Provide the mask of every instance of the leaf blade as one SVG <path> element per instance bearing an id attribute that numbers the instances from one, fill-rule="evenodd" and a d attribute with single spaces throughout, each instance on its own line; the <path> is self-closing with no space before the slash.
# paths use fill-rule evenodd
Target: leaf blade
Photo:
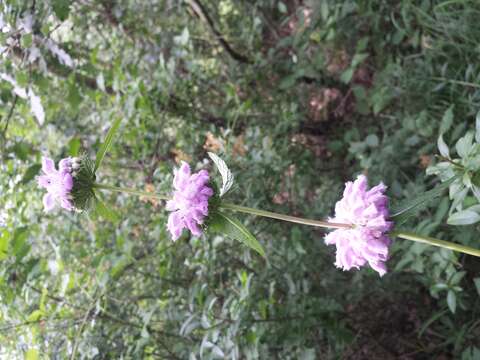
<path id="1" fill-rule="evenodd" d="M 260 254 L 262 257 L 266 257 L 264 249 L 258 241 L 250 231 L 242 224 L 237 219 L 220 212 L 216 212 L 212 214 L 209 226 L 209 230 L 215 233 L 222 233 L 234 239 L 243 243 Z"/>
<path id="2" fill-rule="evenodd" d="M 449 149 L 445 142 L 443 138 L 443 134 L 442 134 L 438 137 L 437 144 L 438 148 L 441 155 L 446 158 L 450 158 Z"/>
<path id="3" fill-rule="evenodd" d="M 392 207 L 391 212 L 390 218 L 395 220 L 398 225 L 404 222 L 409 216 L 413 215 L 413 211 L 418 209 L 423 205 L 434 199 L 442 194 L 444 190 L 445 190 L 457 179 L 456 175 L 433 189 L 426 192 L 419 196 L 414 199 L 403 201 L 396 205 Z"/>
<path id="4" fill-rule="evenodd" d="M 465 209 L 467 210 L 460 211 L 453 214 L 448 218 L 447 223 L 450 225 L 470 225 L 480 221 L 480 215 L 476 212 L 469 209 Z"/>
<path id="5" fill-rule="evenodd" d="M 121 118 L 117 118 L 112 125 L 107 134 L 105 140 L 98 151 L 96 156 L 95 163 L 94 171 L 96 172 L 100 166 L 103 161 L 106 154 L 110 149 L 111 145 L 112 145 L 115 134 L 118 130 L 122 119 Z"/>

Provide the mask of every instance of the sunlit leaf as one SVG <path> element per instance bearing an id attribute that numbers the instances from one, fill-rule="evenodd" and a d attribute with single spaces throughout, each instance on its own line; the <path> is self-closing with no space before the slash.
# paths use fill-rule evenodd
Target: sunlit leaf
<path id="1" fill-rule="evenodd" d="M 474 211 L 467 209 L 466 210 L 460 211 L 453 214 L 448 218 L 447 223 L 450 225 L 468 225 L 473 224 L 479 221 L 480 221 L 480 214 Z"/>
<path id="2" fill-rule="evenodd" d="M 443 157 L 448 158 L 450 157 L 449 150 L 449 149 L 445 142 L 443 138 L 443 134 L 438 137 L 437 144 L 438 148 L 440 153 Z"/>
<path id="3" fill-rule="evenodd" d="M 25 360 L 38 360 L 39 358 L 39 354 L 37 349 L 30 348 L 25 354 Z"/>

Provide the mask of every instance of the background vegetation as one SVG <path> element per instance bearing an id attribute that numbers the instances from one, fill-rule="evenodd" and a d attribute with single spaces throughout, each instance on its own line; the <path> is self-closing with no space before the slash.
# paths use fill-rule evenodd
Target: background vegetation
<path id="1" fill-rule="evenodd" d="M 323 231 L 250 217 L 243 218 L 265 248 L 268 262 L 238 243 L 222 237 L 182 238 L 173 244 L 166 233 L 163 203 L 105 192 L 105 200 L 119 216 L 113 221 L 92 215 L 62 213 L 44 214 L 36 178 L 42 153 L 60 158 L 81 153 L 94 154 L 114 120 L 122 118 L 120 133 L 100 172 L 102 182 L 164 193 L 170 191 L 172 169 L 181 159 L 208 169 L 207 150 L 223 156 L 238 180 L 230 200 L 250 206 L 314 218 L 329 217 L 345 182 L 361 172 L 368 174 L 371 183 L 385 182 L 393 199 L 412 198 L 440 182 L 424 172 L 435 160 L 439 132 L 450 145 L 472 128 L 480 103 L 480 21 L 480 5 L 477 1 L 277 0 L 117 0 L 4 0 L 0 5 L 0 147 L 0 357 L 30 359 L 256 359 L 422 359 L 480 359 L 479 264 L 475 258 L 401 240 L 395 241 L 387 275 L 382 278 L 369 269 L 345 273 L 333 267 L 334 250 L 323 244 Z M 446 227 L 450 203 L 447 193 L 406 224 L 412 230 L 479 248 L 478 226 Z"/>

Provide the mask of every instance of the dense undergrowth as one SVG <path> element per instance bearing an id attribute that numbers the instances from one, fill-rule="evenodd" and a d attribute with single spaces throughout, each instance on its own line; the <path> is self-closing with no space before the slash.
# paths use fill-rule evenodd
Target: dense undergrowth
<path id="1" fill-rule="evenodd" d="M 6 358 L 171 359 L 259 358 L 264 359 L 385 359 L 480 358 L 479 261 L 475 258 L 398 239 L 394 244 L 388 274 L 381 278 L 369 269 L 345 273 L 333 267 L 333 251 L 323 243 L 323 231 L 253 218 L 244 218 L 266 250 L 268 261 L 225 237 L 184 237 L 172 244 L 165 228 L 166 214 L 160 201 L 106 195 L 103 200 L 119 214 L 113 222 L 93 214 L 42 214 L 41 194 L 35 181 L 42 153 L 60 157 L 95 152 L 114 119 L 122 118 L 120 134 L 102 168 L 103 176 L 114 184 L 167 193 L 170 189 L 171 169 L 182 160 L 208 168 L 207 151 L 218 153 L 229 163 L 238 180 L 231 198 L 250 206 L 314 218 L 328 218 L 345 182 L 363 171 L 373 184 L 383 180 L 393 201 L 412 198 L 439 183 L 437 178 L 425 175 L 425 169 L 436 162 L 437 138 L 441 131 L 450 145 L 472 128 L 479 105 L 480 4 L 475 1 L 341 1 L 261 0 L 255 1 L 211 0 L 157 1 L 63 0 L 41 1 L 8 0 L 1 5 L 0 124 L 0 355 Z M 479 248 L 478 226 L 446 227 L 449 202 L 447 193 L 406 224 L 423 235 L 431 235 Z M 41 97 L 40 109 L 29 93 Z"/>

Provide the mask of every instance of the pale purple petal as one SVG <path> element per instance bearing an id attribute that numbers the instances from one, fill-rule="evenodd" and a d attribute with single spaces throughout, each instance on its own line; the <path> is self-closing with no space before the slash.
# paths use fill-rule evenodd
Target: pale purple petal
<path id="1" fill-rule="evenodd" d="M 59 165 L 59 169 L 62 170 L 70 170 L 72 162 L 70 157 L 66 158 L 65 158 L 61 160 L 60 159 Z"/>
<path id="2" fill-rule="evenodd" d="M 169 215 L 169 216 L 167 224 L 167 227 L 171 234 L 174 241 L 178 239 L 181 235 L 184 225 L 183 227 L 183 222 L 180 216 L 179 212 L 174 212 Z"/>
<path id="3" fill-rule="evenodd" d="M 55 206 L 55 200 L 54 196 L 50 193 L 48 193 L 44 195 L 43 199 L 43 203 L 45 212 L 48 212 L 52 210 Z"/>
<path id="4" fill-rule="evenodd" d="M 73 186 L 73 179 L 70 173 L 65 173 L 63 176 L 63 184 L 66 191 L 67 189 L 67 192 L 71 192 L 69 191 L 72 190 Z"/>
<path id="5" fill-rule="evenodd" d="M 53 173 L 56 172 L 55 165 L 54 161 L 52 159 L 45 157 L 43 157 L 42 160 L 42 169 L 44 173 L 48 175 Z"/>
<path id="6" fill-rule="evenodd" d="M 40 187 L 47 188 L 50 184 L 50 178 L 47 176 L 39 176 L 37 180 Z"/>
<path id="7" fill-rule="evenodd" d="M 38 177 L 37 181 L 40 187 L 44 188 L 48 191 L 43 200 L 45 211 L 49 211 L 53 209 L 56 203 L 59 203 L 62 208 L 70 211 L 74 210 L 74 207 L 70 193 L 72 191 L 74 184 L 74 180 L 71 173 L 72 169 L 68 166 L 70 163 L 70 158 L 62 159 L 59 165 L 60 171 L 56 170 L 54 161 L 46 157 L 42 158 L 42 170 L 44 174 Z"/>
<path id="8" fill-rule="evenodd" d="M 197 173 L 192 174 L 190 167 L 186 162 L 182 162 L 180 168 L 174 170 L 174 178 L 173 183 L 174 191 L 172 199 L 167 202 L 166 207 L 168 211 L 172 211 L 168 219 L 167 228 L 171 234 L 173 240 L 178 239 L 181 235 L 183 229 L 186 228 L 195 236 L 200 236 L 202 232 L 200 225 L 203 224 L 205 218 L 208 214 L 208 200 L 213 194 L 213 190 L 207 186 L 209 181 L 209 176 L 207 171 L 203 170 Z"/>
<path id="9" fill-rule="evenodd" d="M 75 208 L 74 207 L 72 203 L 69 199 L 63 198 L 60 201 L 61 207 L 69 211 L 71 211 Z"/>
<path id="10" fill-rule="evenodd" d="M 346 223 L 352 225 L 352 229 L 338 229 L 326 235 L 325 240 L 326 245 L 335 245 L 337 250 L 335 265 L 344 270 L 361 267 L 367 264 L 382 276 L 387 272 L 385 263 L 388 259 L 388 253 L 391 242 L 386 233 L 393 227 L 393 223 L 387 220 L 389 216 L 388 207 L 388 198 L 384 193 L 387 187 L 381 183 L 367 191 L 368 184 L 365 175 L 360 175 L 355 181 L 346 183 L 343 197 L 335 206 L 335 217 L 330 220 L 337 223 Z"/>

